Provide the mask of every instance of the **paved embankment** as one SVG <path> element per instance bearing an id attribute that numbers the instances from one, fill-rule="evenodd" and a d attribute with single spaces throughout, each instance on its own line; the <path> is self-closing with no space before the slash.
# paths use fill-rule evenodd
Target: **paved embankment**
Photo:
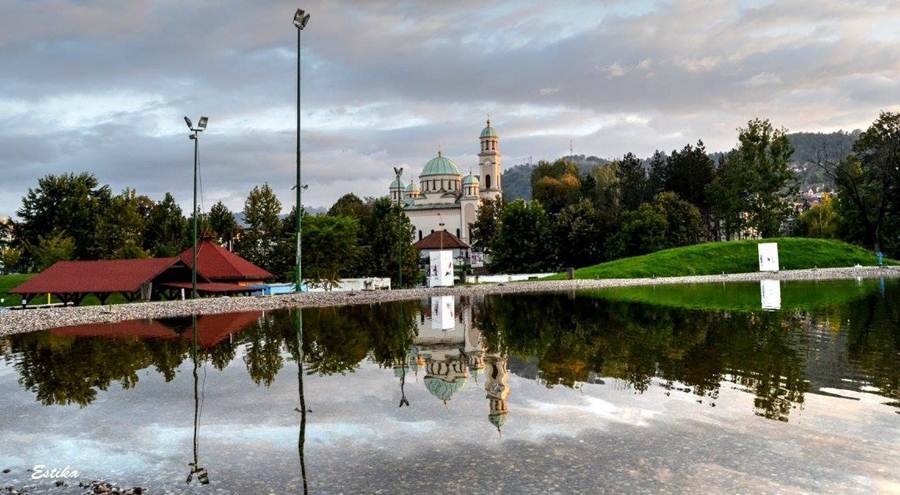
<path id="1" fill-rule="evenodd" d="M 0 335 L 5 335 L 73 325 L 113 322 L 137 319 L 154 319 L 202 314 L 214 314 L 235 312 L 272 310 L 293 307 L 324 307 L 354 304 L 369 304 L 447 295 L 466 295 L 509 294 L 535 292 L 568 291 L 583 289 L 669 284 L 750 281 L 765 279 L 794 280 L 826 280 L 856 278 L 900 277 L 900 267 L 854 267 L 782 271 L 778 273 L 754 273 L 656 278 L 614 279 L 593 279 L 519 282 L 507 284 L 490 284 L 463 286 L 448 288 L 426 288 L 362 292 L 319 292 L 278 296 L 228 297 L 192 300 L 137 303 L 108 306 L 71 307 L 5 312 L 0 314 Z"/>

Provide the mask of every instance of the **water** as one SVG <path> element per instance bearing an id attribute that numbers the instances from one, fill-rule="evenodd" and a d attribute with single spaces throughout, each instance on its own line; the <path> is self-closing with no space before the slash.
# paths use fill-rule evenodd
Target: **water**
<path id="1" fill-rule="evenodd" d="M 31 493 L 83 493 L 78 481 L 107 480 L 124 487 L 140 486 L 151 493 L 303 493 L 331 493 L 478 492 L 482 493 L 765 492 L 900 493 L 900 283 L 875 281 L 817 283 L 741 284 L 623 289 L 575 293 L 430 300 L 302 311 L 240 314 L 65 328 L 0 339 L 0 440 L 0 486 L 28 487 Z M 58 488 L 51 479 L 31 480 L 30 467 L 77 469 L 79 477 Z M 297 372 L 301 324 L 304 375 Z"/>

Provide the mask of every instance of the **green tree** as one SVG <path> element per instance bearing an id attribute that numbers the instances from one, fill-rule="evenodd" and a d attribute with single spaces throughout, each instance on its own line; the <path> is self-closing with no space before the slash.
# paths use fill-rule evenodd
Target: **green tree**
<path id="1" fill-rule="evenodd" d="M 371 214 L 371 203 L 367 203 L 351 192 L 339 198 L 328 211 L 327 215 L 334 216 L 342 216 L 352 218 L 359 220 Z"/>
<path id="2" fill-rule="evenodd" d="M 614 259 L 627 256 L 633 256 L 652 252 L 666 248 L 666 233 L 668 226 L 665 214 L 649 203 L 644 203 L 636 210 L 623 213 L 622 223 L 618 232 L 611 237 L 608 246 L 608 257 Z"/>
<path id="3" fill-rule="evenodd" d="M 219 201 L 211 208 L 207 217 L 208 219 L 209 227 L 216 237 L 219 243 L 230 245 L 238 233 L 239 227 L 232 213 L 223 202 Z"/>
<path id="4" fill-rule="evenodd" d="M 104 220 L 110 217 L 112 198 L 109 187 L 100 185 L 95 176 L 89 173 L 78 174 L 48 175 L 38 180 L 38 187 L 28 190 L 17 213 L 19 220 L 16 231 L 21 246 L 38 246 L 41 237 L 48 238 L 60 233 L 71 238 L 74 244 L 74 256 L 83 259 L 100 259 L 110 256 L 116 249 L 108 241 Z M 34 263 L 35 254 L 26 248 L 26 264 Z"/>
<path id="5" fill-rule="evenodd" d="M 546 205 L 547 212 L 554 215 L 567 205 L 578 201 L 581 194 L 581 179 L 577 165 L 564 159 L 560 159 L 553 163 L 542 161 L 536 166 L 531 176 L 532 188 L 532 198 Z"/>
<path id="6" fill-rule="evenodd" d="M 892 254 L 900 253 L 900 242 L 895 235 L 887 235 L 884 228 L 887 223 L 900 227 L 900 144 L 900 112 L 882 112 L 872 125 L 860 135 L 854 146 L 850 157 L 821 160 L 818 164 L 836 184 L 842 209 L 849 221 L 844 223 L 843 236 L 849 240 L 860 242 L 877 250 L 887 249 Z"/>
<path id="7" fill-rule="evenodd" d="M 674 192 L 681 198 L 693 204 L 703 212 L 708 212 L 709 204 L 706 188 L 713 178 L 714 172 L 714 163 L 709 157 L 702 141 L 698 141 L 696 146 L 687 145 L 680 151 L 676 150 L 668 157 L 664 171 L 664 190 Z"/>
<path id="8" fill-rule="evenodd" d="M 9 274 L 16 273 L 20 265 L 22 258 L 22 250 L 15 247 L 0 247 L 0 273 L 5 274 Z"/>
<path id="9" fill-rule="evenodd" d="M 763 237 L 778 235 L 791 210 L 789 200 L 796 195 L 795 176 L 789 166 L 792 149 L 784 129 L 775 130 L 768 120 L 755 119 L 748 122 L 747 127 L 739 129 L 739 145 L 727 155 L 725 164 L 718 171 L 707 191 L 712 199 L 712 208 L 720 220 L 724 219 L 728 236 L 737 231 L 747 228 L 753 229 Z"/>
<path id="10" fill-rule="evenodd" d="M 838 220 L 837 210 L 830 194 L 824 194 L 821 202 L 804 212 L 799 218 L 799 224 L 798 228 L 800 235 L 807 237 L 824 238 L 837 238 Z"/>
<path id="11" fill-rule="evenodd" d="M 557 249 L 557 259 L 562 266 L 569 267 L 580 267 L 594 264 L 602 261 L 604 254 L 606 228 L 606 223 L 590 201 L 585 199 L 577 203 L 565 207 L 559 214 L 553 224 L 553 231 L 554 243 Z"/>
<path id="12" fill-rule="evenodd" d="M 419 271 L 419 252 L 413 245 L 414 228 L 408 218 L 399 206 L 391 204 L 390 198 L 384 197 L 373 202 L 372 214 L 369 222 L 372 227 L 372 237 L 368 252 L 369 258 L 366 264 L 367 274 L 382 277 L 391 277 L 393 286 L 398 286 L 398 268 L 402 270 L 404 285 L 411 285 L 418 279 Z"/>
<path id="13" fill-rule="evenodd" d="M 64 233 L 59 232 L 46 237 L 40 237 L 37 246 L 34 246 L 32 250 L 37 270 L 42 271 L 48 268 L 59 261 L 68 261 L 74 259 L 76 252 L 75 240 L 71 237 Z"/>
<path id="14" fill-rule="evenodd" d="M 494 200 L 484 200 L 479 208 L 476 216 L 476 220 L 471 229 L 472 245 L 475 249 L 488 254 L 492 251 L 492 247 L 499 225 L 504 205 L 503 198 L 498 198 Z"/>
<path id="15" fill-rule="evenodd" d="M 244 209 L 244 215 L 247 226 L 235 248 L 239 254 L 248 260 L 274 273 L 278 273 L 278 263 L 276 257 L 278 245 L 282 240 L 283 231 L 280 216 L 282 209 L 281 203 L 268 184 L 253 188 L 245 202 Z"/>
<path id="16" fill-rule="evenodd" d="M 618 180 L 619 188 L 619 196 L 622 207 L 626 210 L 634 210 L 650 198 L 650 186 L 648 176 L 641 160 L 631 153 L 627 153 L 616 163 L 616 176 Z"/>
<path id="17" fill-rule="evenodd" d="M 554 251 L 552 247 L 552 232 L 548 215 L 539 201 L 533 200 L 530 204 L 522 200 L 516 200 L 506 206 L 503 210 L 499 227 L 493 246 L 491 267 L 494 271 L 512 273 L 532 273 L 555 269 Z"/>
<path id="18" fill-rule="evenodd" d="M 304 277 L 313 283 L 329 289 L 340 280 L 342 275 L 348 275 L 348 269 L 355 265 L 355 259 L 358 255 L 357 235 L 358 223 L 355 219 L 343 216 L 333 216 L 329 215 L 311 216 L 306 215 L 304 219 L 303 234 L 303 271 Z"/>
<path id="19" fill-rule="evenodd" d="M 171 193 L 166 193 L 162 200 L 154 204 L 149 213 L 143 240 L 143 248 L 154 256 L 161 257 L 167 257 L 176 256 L 191 243 L 184 237 L 187 227 L 187 222 L 183 215 L 181 210 Z"/>

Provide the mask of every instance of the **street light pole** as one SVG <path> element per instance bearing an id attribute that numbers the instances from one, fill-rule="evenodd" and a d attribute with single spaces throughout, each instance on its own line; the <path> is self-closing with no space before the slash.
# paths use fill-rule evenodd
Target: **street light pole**
<path id="1" fill-rule="evenodd" d="M 193 221 L 192 268 L 192 289 L 191 298 L 194 299 L 198 298 L 197 286 L 198 228 L 199 230 L 198 199 L 198 181 L 199 169 L 198 165 L 199 143 L 199 133 L 206 129 L 208 121 L 208 117 L 200 116 L 196 129 L 189 118 L 185 115 L 184 119 L 191 133 L 188 138 L 194 141 L 194 160 L 193 183 Z"/>
<path id="2" fill-rule="evenodd" d="M 302 189 L 301 156 L 301 45 L 301 35 L 311 16 L 302 9 L 297 9 L 294 16 L 293 22 L 297 30 L 297 96 L 296 161 L 296 212 L 297 216 L 296 253 L 295 291 L 299 294 L 302 290 Z"/>
<path id="3" fill-rule="evenodd" d="M 394 167 L 394 168 L 398 190 L 398 199 L 397 203 L 398 209 L 398 227 L 401 229 L 398 249 L 398 288 L 402 288 L 402 271 L 403 249 L 402 226 L 402 208 L 401 204 L 403 192 L 402 184 L 400 180 L 402 175 L 403 169 L 402 167 Z"/>

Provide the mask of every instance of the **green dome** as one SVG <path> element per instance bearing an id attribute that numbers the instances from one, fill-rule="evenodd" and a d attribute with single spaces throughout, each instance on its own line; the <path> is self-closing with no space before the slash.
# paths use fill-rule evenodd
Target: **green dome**
<path id="1" fill-rule="evenodd" d="M 470 174 L 466 176 L 463 180 L 462 184 L 463 186 L 472 185 L 477 185 L 481 184 L 477 176 L 475 176 L 470 173 Z"/>
<path id="2" fill-rule="evenodd" d="M 449 382 L 433 377 L 426 377 L 424 380 L 426 388 L 432 395 L 445 402 L 449 400 L 453 394 L 463 388 L 467 380 L 465 377 L 461 377 Z"/>
<path id="3" fill-rule="evenodd" d="M 490 120 L 488 120 L 485 127 L 480 134 L 480 138 L 498 138 L 498 135 L 496 131 L 490 124 Z"/>
<path id="4" fill-rule="evenodd" d="M 389 187 L 391 189 L 404 189 L 403 183 L 400 180 L 396 179 L 392 181 Z"/>
<path id="5" fill-rule="evenodd" d="M 447 158 L 443 157 L 441 153 L 439 152 L 437 157 L 434 158 L 427 163 L 420 176 L 454 175 L 458 176 L 462 175 L 453 161 Z"/>
<path id="6" fill-rule="evenodd" d="M 406 191 L 411 192 L 418 192 L 420 191 L 419 187 L 415 182 L 411 182 L 406 188 Z"/>

